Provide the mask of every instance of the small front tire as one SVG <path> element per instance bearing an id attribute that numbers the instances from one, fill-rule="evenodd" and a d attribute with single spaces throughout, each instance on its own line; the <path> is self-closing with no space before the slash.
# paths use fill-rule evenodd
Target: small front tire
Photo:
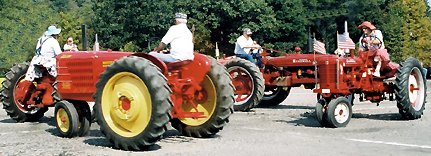
<path id="1" fill-rule="evenodd" d="M 78 114 L 73 104 L 67 101 L 61 101 L 56 103 L 55 108 L 56 127 L 59 132 L 60 132 L 61 136 L 69 138 L 75 137 L 77 134 L 79 126 L 79 119 Z"/>
<path id="2" fill-rule="evenodd" d="M 329 126 L 334 128 L 343 127 L 347 126 L 352 116 L 352 107 L 349 100 L 347 98 L 343 97 L 338 97 L 338 98 L 331 100 L 328 105 L 326 112 L 327 120 L 329 124 Z"/>

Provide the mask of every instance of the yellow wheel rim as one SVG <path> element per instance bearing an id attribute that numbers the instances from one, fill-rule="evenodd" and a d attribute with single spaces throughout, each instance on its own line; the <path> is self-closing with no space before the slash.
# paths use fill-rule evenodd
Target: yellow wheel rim
<path id="1" fill-rule="evenodd" d="M 204 114 L 205 118 L 199 118 L 195 119 L 191 118 L 180 118 L 181 122 L 187 125 L 194 126 L 198 126 L 203 124 L 207 122 L 212 116 L 216 107 L 217 98 L 216 95 L 216 90 L 214 85 L 212 81 L 207 74 L 200 86 L 205 90 L 206 90 L 208 97 L 207 101 L 204 103 L 198 103 L 197 101 L 193 101 L 197 108 L 199 112 L 204 112 Z M 196 112 L 196 110 L 189 104 L 183 104 L 181 108 L 186 112 Z"/>
<path id="2" fill-rule="evenodd" d="M 116 74 L 108 80 L 105 86 L 102 94 L 101 103 L 102 112 L 104 119 L 109 127 L 116 133 L 124 137 L 133 137 L 139 134 L 144 131 L 147 126 L 149 122 L 151 117 L 152 107 L 151 97 L 147 87 L 143 81 L 136 75 L 132 73 L 126 72 L 122 72 Z"/>
<path id="3" fill-rule="evenodd" d="M 61 109 L 58 109 L 56 117 L 57 122 L 58 126 L 62 132 L 66 132 L 68 131 L 70 127 L 70 122 L 68 121 L 70 121 L 67 113 L 63 108 L 59 108 Z"/>

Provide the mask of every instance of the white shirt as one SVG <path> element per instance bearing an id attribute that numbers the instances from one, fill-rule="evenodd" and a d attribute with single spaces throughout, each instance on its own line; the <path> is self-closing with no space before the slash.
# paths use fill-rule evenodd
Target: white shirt
<path id="1" fill-rule="evenodd" d="M 65 51 L 78 51 L 76 44 L 68 45 L 70 44 L 65 44 L 63 48 Z"/>
<path id="2" fill-rule="evenodd" d="M 379 45 L 373 44 L 371 45 L 370 50 L 381 49 L 385 49 L 385 46 L 384 45 L 382 32 L 379 30 L 373 30 L 370 35 L 371 36 L 367 36 L 367 40 L 379 40 L 381 43 L 381 45 L 379 49 Z M 363 36 L 361 36 L 359 42 L 359 46 L 360 48 L 364 48 L 361 42 L 362 42 Z M 369 46 L 368 44 L 367 46 Z"/>
<path id="3" fill-rule="evenodd" d="M 244 35 L 241 35 L 237 40 L 236 42 L 235 49 L 234 53 L 237 54 L 248 54 L 250 52 L 251 48 L 243 48 L 248 45 L 253 45 L 253 41 L 251 37 L 250 36 L 247 40 Z"/>
<path id="4" fill-rule="evenodd" d="M 59 44 L 57 40 L 51 36 L 46 36 L 48 37 L 43 37 L 38 40 L 36 48 L 37 50 L 40 46 L 40 40 L 42 40 L 42 47 L 40 53 L 41 56 L 45 57 L 54 58 L 62 52 Z M 47 39 L 46 41 L 44 40 Z"/>
<path id="5" fill-rule="evenodd" d="M 170 27 L 170 28 L 163 38 L 162 39 L 161 43 L 162 42 L 166 45 L 170 43 L 171 45 L 170 54 L 173 58 L 181 60 L 192 60 L 194 59 L 193 48 L 193 38 L 192 34 L 185 24 L 181 23 L 181 24 L 174 25 Z"/>

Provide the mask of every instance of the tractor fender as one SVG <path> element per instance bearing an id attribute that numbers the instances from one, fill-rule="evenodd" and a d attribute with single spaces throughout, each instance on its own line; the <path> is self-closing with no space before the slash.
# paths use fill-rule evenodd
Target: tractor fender
<path id="1" fill-rule="evenodd" d="M 182 67 L 182 71 L 181 74 L 182 78 L 192 78 L 199 84 L 203 79 L 211 67 L 211 62 L 209 58 L 208 60 L 208 57 L 202 54 L 196 53 L 194 53 L 194 60 L 190 63 Z"/>
<path id="2" fill-rule="evenodd" d="M 150 61 L 160 69 L 162 74 L 165 75 L 166 75 L 168 71 L 167 68 L 168 70 L 166 63 L 163 62 L 163 61 L 156 57 L 152 55 L 145 53 L 135 53 L 130 56 L 136 56 L 144 58 Z"/>

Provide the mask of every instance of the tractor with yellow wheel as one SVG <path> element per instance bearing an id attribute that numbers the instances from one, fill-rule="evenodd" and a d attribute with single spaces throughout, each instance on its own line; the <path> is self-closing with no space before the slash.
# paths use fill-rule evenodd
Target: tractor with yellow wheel
<path id="1" fill-rule="evenodd" d="M 116 148 L 127 150 L 144 150 L 158 141 L 167 129 L 168 122 L 183 135 L 194 137 L 209 137 L 220 131 L 227 124 L 229 116 L 233 113 L 234 95 L 234 90 L 231 79 L 224 66 L 219 63 L 213 58 L 195 52 L 193 61 L 181 61 L 166 64 L 154 56 L 143 53 L 116 52 L 109 51 L 92 51 L 64 52 L 57 56 L 57 71 L 58 75 L 55 80 L 47 74 L 41 78 L 36 80 L 31 84 L 24 84 L 23 78 L 29 65 L 25 63 L 15 64 L 6 75 L 0 95 L 4 108 L 9 116 L 18 122 L 36 121 L 43 116 L 49 107 L 55 106 L 55 118 L 58 131 L 64 137 L 75 137 L 87 134 L 91 123 L 91 112 L 87 101 L 94 101 L 94 115 L 101 131 L 113 145 Z M 51 104 L 50 100 L 43 100 L 45 94 L 52 94 Z"/>

